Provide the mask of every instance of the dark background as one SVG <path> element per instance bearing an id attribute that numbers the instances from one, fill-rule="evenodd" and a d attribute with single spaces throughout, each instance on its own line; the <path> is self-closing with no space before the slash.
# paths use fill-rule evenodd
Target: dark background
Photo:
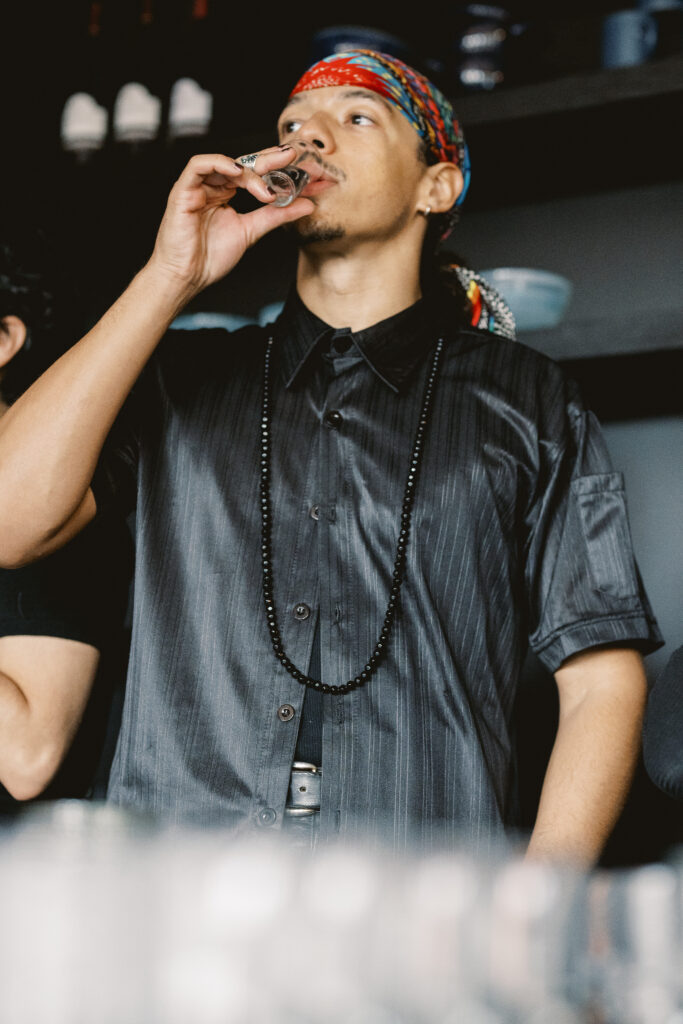
<path id="1" fill-rule="evenodd" d="M 187 0 L 118 0 L 94 5 L 87 0 L 56 3 L 6 3 L 0 8 L 2 152 L 0 156 L 0 210 L 44 227 L 57 245 L 65 272 L 78 284 L 86 324 L 99 316 L 150 254 L 169 188 L 192 153 L 219 151 L 235 156 L 271 142 L 276 116 L 293 84 L 314 57 L 314 32 L 334 24 L 363 25 L 385 30 L 407 42 L 411 61 L 452 95 L 468 136 L 475 172 L 461 232 L 453 244 L 463 246 L 465 259 L 487 250 L 506 254 L 505 225 L 523 210 L 547 213 L 550 235 L 577 217 L 585 226 L 583 245 L 607 245 L 604 236 L 589 242 L 591 213 L 582 200 L 624 204 L 623 233 L 647 210 L 668 211 L 671 184 L 680 182 L 679 130 L 682 81 L 676 57 L 663 52 L 648 66 L 605 72 L 600 70 L 600 32 L 603 15 L 626 6 L 618 0 L 563 0 L 553 4 L 536 0 L 507 4 L 517 20 L 526 27 L 502 87 L 491 94 L 464 95 L 453 71 L 455 40 L 461 17 L 456 3 L 391 8 L 373 3 L 240 5 L 208 0 L 205 17 L 192 18 L 205 5 Z M 683 356 L 677 331 L 668 327 L 654 347 L 648 332 L 625 352 L 620 342 L 629 310 L 609 301 L 600 320 L 582 323 L 582 336 L 595 341 L 578 359 L 560 331 L 526 340 L 565 361 L 602 419 L 618 428 L 641 417 L 664 424 L 681 412 L 680 385 Z M 137 145 L 116 143 L 110 132 L 103 149 L 84 162 L 61 148 L 59 130 L 63 102 L 75 91 L 91 92 L 110 112 L 120 86 L 138 79 L 164 102 L 160 138 Z M 605 857 L 605 864 L 637 863 L 656 858 L 683 837 L 681 809 L 652 786 L 640 768 L 631 800 Z M 193 308 L 255 315 L 264 303 L 283 298 L 294 263 L 287 242 L 275 234 L 248 255 L 235 273 L 196 300 Z M 556 705 L 553 683 L 536 663 L 531 660 L 518 705 L 524 821 L 532 823 L 544 765 L 552 742 Z M 181 76 L 194 77 L 214 95 L 214 119 L 207 138 L 169 142 L 165 129 L 170 85 Z M 646 274 L 653 256 L 641 248 L 634 256 Z M 543 262 L 552 269 L 553 249 L 548 241 Z M 658 306 L 677 306 L 668 289 Z M 669 651 L 682 640 L 667 634 Z M 575 249 L 577 267 L 586 262 Z M 670 553 L 681 565 L 680 549 Z"/>
<path id="2" fill-rule="evenodd" d="M 57 236 L 64 259 L 82 285 L 90 313 L 96 317 L 147 258 L 170 186 L 192 153 L 217 151 L 235 155 L 272 142 L 275 119 L 293 84 L 314 56 L 314 32 L 334 24 L 370 26 L 391 33 L 407 43 L 410 59 L 457 99 L 458 89 L 453 69 L 456 33 L 463 20 L 457 3 L 416 6 L 345 3 L 240 4 L 241 10 L 223 0 L 82 0 L 17 2 L 0 6 L 3 150 L 0 168 L 2 206 L 22 210 Z M 599 103 L 585 105 L 576 113 L 562 110 L 563 92 L 535 117 L 509 118 L 503 113 L 492 122 L 463 114 L 476 171 L 467 204 L 470 210 L 577 192 L 608 187 L 617 179 L 624 185 L 679 175 L 670 128 L 680 93 L 662 92 L 654 103 L 634 97 L 602 116 Z M 126 81 L 139 80 L 162 99 L 166 120 L 170 84 L 187 74 L 214 95 L 214 117 L 208 137 L 168 143 L 164 125 L 157 140 L 135 146 L 114 142 L 111 130 L 104 149 L 83 164 L 60 148 L 60 113 L 69 94 L 88 91 L 111 112 L 117 91 Z M 576 77 L 599 69 L 602 15 L 622 7 L 618 0 L 516 1 L 506 5 L 526 29 L 506 73 L 506 86 Z M 234 301 L 253 305 L 252 269 L 247 260 L 239 282 L 230 294 Z M 583 149 L 597 154 L 577 179 L 578 131 Z M 631 123 L 639 123 L 639 147 L 648 153 L 647 162 L 635 157 Z M 261 248 L 273 247 L 276 264 L 285 258 L 276 237 Z M 600 86 L 579 78 L 578 91 L 589 94 Z M 501 154 L 514 154 L 513 166 L 501 165 Z M 225 292 L 217 288 L 215 304 L 221 307 Z M 193 9 L 207 12 L 205 18 L 192 18 Z"/>

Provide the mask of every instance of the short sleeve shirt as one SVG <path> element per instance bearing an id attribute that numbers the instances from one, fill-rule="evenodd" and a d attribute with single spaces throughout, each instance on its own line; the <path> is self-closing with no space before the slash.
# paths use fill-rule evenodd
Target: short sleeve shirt
<path id="1" fill-rule="evenodd" d="M 0 636 L 47 636 L 79 641 L 97 648 L 101 654 L 100 664 L 83 720 L 65 762 L 41 799 L 85 796 L 98 784 L 105 788 L 97 775 L 101 762 L 112 689 L 116 682 L 121 684 L 125 675 L 126 636 L 124 626 L 133 561 L 132 541 L 126 523 L 112 511 L 98 517 L 70 542 L 52 555 L 19 569 L 0 569 Z M 11 810 L 16 803 L 0 785 L 0 809 Z"/>
<path id="2" fill-rule="evenodd" d="M 274 656 L 263 603 L 259 474 L 262 381 L 266 338 L 273 335 L 271 459 L 273 593 L 285 652 L 302 673 L 308 671 L 317 627 L 322 682 L 339 685 L 362 671 L 380 634 L 391 585 L 405 482 L 425 385 L 438 338 L 445 342 L 419 474 L 399 607 L 387 655 L 368 684 L 346 695 L 324 696 L 321 819 L 322 834 L 377 827 L 398 843 L 437 831 L 440 837 L 495 837 L 512 821 L 514 761 L 512 708 L 528 644 L 552 671 L 575 652 L 609 643 L 652 649 L 661 642 L 632 554 L 621 476 L 612 470 L 598 424 L 555 362 L 487 331 L 465 328 L 450 299 L 426 299 L 381 323 L 350 335 L 351 344 L 340 360 L 321 357 L 332 331 L 293 295 L 275 325 L 238 331 L 170 332 L 147 368 L 133 405 L 137 508 L 137 561 L 133 636 L 123 723 L 109 787 L 114 803 L 143 806 L 166 817 L 270 829 L 281 825 L 305 691 Z M 98 484 L 97 503 L 107 500 L 107 487 Z"/>

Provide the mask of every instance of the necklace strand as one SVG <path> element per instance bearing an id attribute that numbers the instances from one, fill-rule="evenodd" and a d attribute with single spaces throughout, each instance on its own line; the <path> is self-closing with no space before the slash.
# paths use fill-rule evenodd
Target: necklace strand
<path id="1" fill-rule="evenodd" d="M 435 383 L 444 343 L 442 337 L 438 341 L 427 379 L 404 492 L 398 540 L 387 609 L 377 643 L 366 665 L 354 678 L 341 685 L 328 685 L 301 672 L 286 655 L 281 638 L 273 594 L 272 533 L 272 514 L 270 500 L 271 458 L 271 431 L 270 367 L 273 345 L 272 335 L 267 341 L 264 364 L 261 430 L 260 483 L 262 576 L 266 614 L 273 650 L 277 658 L 289 674 L 299 683 L 324 694 L 346 694 L 367 683 L 386 654 L 397 610 L 410 532 L 412 511 Z"/>

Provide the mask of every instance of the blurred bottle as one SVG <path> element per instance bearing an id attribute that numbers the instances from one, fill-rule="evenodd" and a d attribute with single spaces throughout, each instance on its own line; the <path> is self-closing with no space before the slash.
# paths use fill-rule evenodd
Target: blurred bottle
<path id="1" fill-rule="evenodd" d="M 157 14 L 157 5 L 154 0 L 134 0 L 121 6 L 117 37 L 117 48 L 120 58 L 120 66 L 124 77 L 119 87 L 113 107 L 113 136 L 115 141 L 137 147 L 143 143 L 151 143 L 159 137 L 162 120 L 162 101 L 165 70 L 161 21 Z"/>
<path id="2" fill-rule="evenodd" d="M 176 0 L 173 8 L 172 75 L 169 84 L 169 103 L 166 127 L 166 138 L 183 159 L 206 148 L 205 144 L 197 141 L 209 135 L 214 115 L 214 85 L 212 73 L 218 56 L 214 52 L 216 27 L 212 22 L 209 0 Z"/>
<path id="3" fill-rule="evenodd" d="M 68 65 L 67 94 L 61 114 L 60 131 L 61 143 L 64 151 L 74 154 L 82 163 L 104 148 L 108 133 L 113 84 L 110 73 L 110 62 L 103 30 L 105 7 L 103 0 L 91 0 L 87 7 L 86 17 L 75 27 L 77 32 L 73 50 Z"/>
<path id="4" fill-rule="evenodd" d="M 605 1024 L 677 1024 L 681 1019 L 681 958 L 682 954 L 681 877 L 673 865 L 658 863 L 637 868 L 598 875 L 592 881 L 590 925 L 593 977 L 594 1004 L 600 1007 Z"/>
<path id="5" fill-rule="evenodd" d="M 489 4 L 469 3 L 458 7 L 455 14 L 452 54 L 452 91 L 456 93 L 490 90 L 525 79 L 530 69 L 524 46 L 527 25 L 520 22 L 505 8 Z"/>

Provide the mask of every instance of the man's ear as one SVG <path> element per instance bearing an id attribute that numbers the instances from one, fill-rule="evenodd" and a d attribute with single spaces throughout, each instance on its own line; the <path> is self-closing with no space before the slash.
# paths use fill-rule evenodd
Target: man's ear
<path id="1" fill-rule="evenodd" d="M 431 214 L 444 213 L 451 209 L 462 191 L 464 184 L 462 172 L 455 164 L 448 162 L 442 162 L 428 167 L 427 172 L 425 205 L 429 206 Z"/>
<path id="2" fill-rule="evenodd" d="M 0 320 L 0 367 L 6 366 L 23 346 L 27 336 L 26 324 L 18 317 L 13 315 L 9 315 Z"/>

